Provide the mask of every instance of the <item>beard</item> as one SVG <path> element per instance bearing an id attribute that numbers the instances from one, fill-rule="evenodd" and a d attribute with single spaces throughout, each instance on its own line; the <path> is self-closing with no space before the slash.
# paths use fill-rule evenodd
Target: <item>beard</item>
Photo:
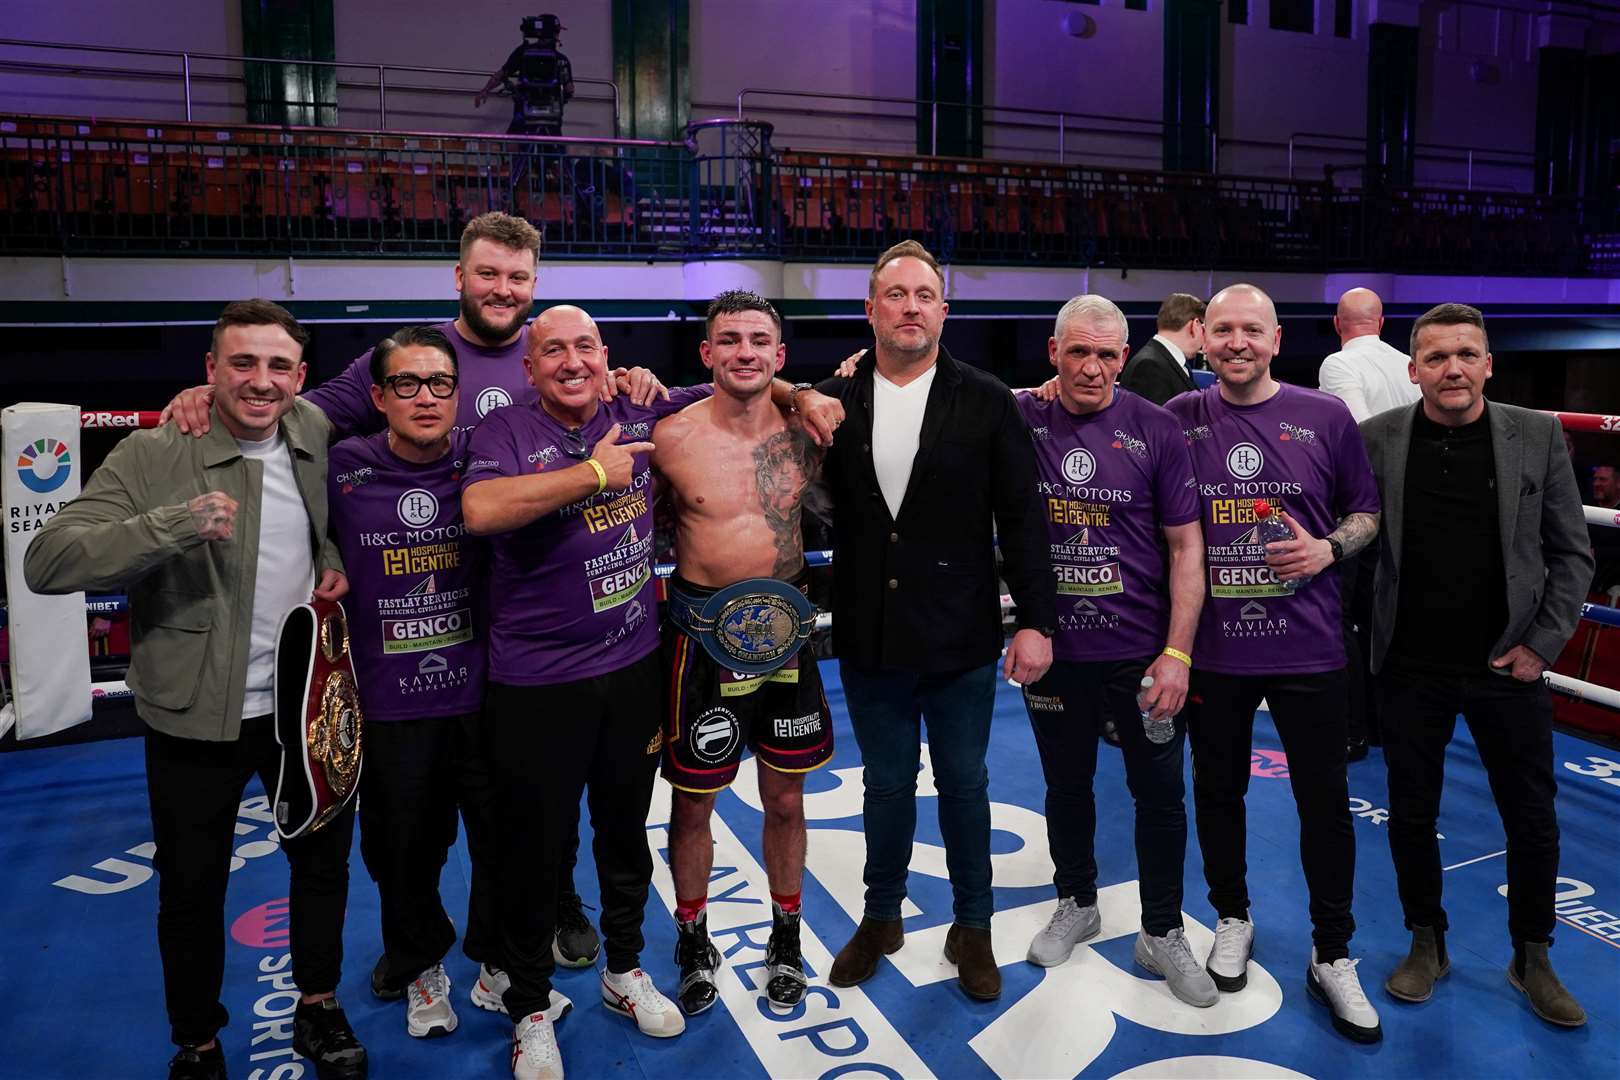
<path id="1" fill-rule="evenodd" d="M 503 326 L 492 322 L 484 316 L 478 304 L 463 293 L 460 299 L 460 313 L 469 330 L 484 344 L 493 346 L 503 342 L 517 332 L 532 311 L 533 302 L 514 308 L 514 312 L 508 323 Z"/>

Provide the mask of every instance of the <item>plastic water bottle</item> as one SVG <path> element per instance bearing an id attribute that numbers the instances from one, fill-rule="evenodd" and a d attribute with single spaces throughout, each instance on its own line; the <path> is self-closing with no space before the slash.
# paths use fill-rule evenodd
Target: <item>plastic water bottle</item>
<path id="1" fill-rule="evenodd" d="M 1146 737 L 1153 744 L 1165 744 L 1172 740 L 1175 733 L 1173 719 L 1168 716 L 1158 719 L 1153 718 L 1152 711 L 1143 705 L 1141 692 L 1139 692 L 1136 699 Z M 1154 678 L 1149 675 L 1143 675 L 1139 690 L 1146 691 L 1154 685 Z"/>
<path id="2" fill-rule="evenodd" d="M 1297 539 L 1295 533 L 1280 517 L 1266 500 L 1256 500 L 1254 508 L 1258 523 L 1257 532 L 1261 545 L 1268 545 L 1272 543 Z M 1310 575 L 1279 582 L 1291 592 L 1296 591 L 1313 579 Z"/>

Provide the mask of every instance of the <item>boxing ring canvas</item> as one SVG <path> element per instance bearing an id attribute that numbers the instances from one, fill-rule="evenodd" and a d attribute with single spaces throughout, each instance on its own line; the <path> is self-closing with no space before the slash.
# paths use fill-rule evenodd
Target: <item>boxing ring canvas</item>
<path id="1" fill-rule="evenodd" d="M 1591 1015 L 1585 1029 L 1557 1031 L 1537 1019 L 1503 975 L 1511 952 L 1505 924 L 1503 835 L 1465 726 L 1450 746 L 1441 827 L 1452 971 L 1425 1005 L 1398 1005 L 1381 987 L 1407 946 L 1385 834 L 1386 790 L 1380 751 L 1350 766 L 1351 807 L 1358 844 L 1354 954 L 1386 1035 L 1371 1047 L 1341 1039 L 1303 986 L 1310 932 L 1285 755 L 1265 713 L 1256 722 L 1249 802 L 1249 866 L 1257 935 L 1248 988 L 1206 1011 L 1183 1005 L 1131 961 L 1138 916 L 1130 807 L 1118 751 L 1100 747 L 1098 853 L 1103 931 L 1061 967 L 1041 970 L 1023 960 L 1028 941 L 1053 906 L 1038 756 L 1017 690 L 999 687 L 990 753 L 996 910 L 994 942 L 1006 986 L 999 1002 L 975 1003 L 962 995 L 939 951 L 952 916 L 929 771 L 923 770 L 904 944 L 862 988 L 829 988 L 825 972 L 861 913 L 861 775 L 834 662 L 826 664 L 827 692 L 837 720 L 838 755 L 808 780 L 809 849 L 803 938 L 814 989 L 792 1014 L 772 1013 L 758 992 L 770 919 L 752 760 L 718 803 L 709 926 L 725 958 L 721 1001 L 674 1040 L 652 1040 L 598 1005 L 595 972 L 559 969 L 555 985 L 576 1003 L 557 1031 L 571 1076 L 674 1077 L 1591 1077 L 1612 1075 L 1620 1055 L 1620 752 L 1558 733 L 1554 737 L 1563 846 L 1554 963 Z M 26 1078 L 146 1074 L 169 1054 L 155 939 L 156 896 L 140 741 L 130 739 L 9 754 L 0 763 L 0 855 L 9 879 L 0 897 L 0 968 L 18 989 L 0 1016 L 0 1076 Z M 224 996 L 233 1021 L 222 1033 L 232 1077 L 262 1080 L 314 1077 L 291 1049 L 292 987 L 287 946 L 286 871 L 263 794 L 254 787 L 241 807 L 226 916 L 230 935 Z M 355 847 L 341 998 L 378 1077 L 509 1077 L 509 1021 L 467 1002 L 477 968 L 455 948 L 447 959 L 460 1026 L 450 1038 L 418 1041 L 405 1035 L 402 1006 L 373 999 L 367 978 L 380 948 L 377 895 Z M 675 985 L 673 899 L 667 865 L 667 789 L 662 784 L 646 831 L 657 865 L 642 961 L 666 992 Z M 1186 858 L 1186 928 L 1198 956 L 1213 936 L 1195 833 Z M 442 878 L 447 908 L 465 912 L 468 865 L 459 841 Z M 586 839 L 578 882 L 587 903 L 596 902 Z"/>

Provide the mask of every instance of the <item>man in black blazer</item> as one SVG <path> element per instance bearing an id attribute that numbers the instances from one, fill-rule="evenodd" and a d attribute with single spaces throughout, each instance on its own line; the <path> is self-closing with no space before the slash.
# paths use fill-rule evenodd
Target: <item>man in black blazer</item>
<path id="1" fill-rule="evenodd" d="M 1188 362 L 1203 349 L 1205 301 L 1186 293 L 1173 293 L 1162 302 L 1157 316 L 1156 333 L 1152 339 L 1130 355 L 1119 381 L 1120 385 L 1161 406 L 1178 394 L 1197 389 L 1188 369 Z"/>
<path id="2" fill-rule="evenodd" d="M 1490 782 L 1507 838 L 1508 921 L 1515 954 L 1507 976 L 1544 1020 L 1571 1028 L 1585 1023 L 1585 1013 L 1549 965 L 1559 853 L 1551 731 L 1552 704 L 1541 675 L 1572 636 L 1593 570 L 1580 497 L 1559 422 L 1554 416 L 1487 401 L 1481 392 L 1493 368 L 1482 314 L 1466 304 L 1441 304 L 1420 317 L 1412 330 L 1410 372 L 1423 401 L 1371 417 L 1361 425 L 1382 496 L 1384 519 L 1374 591 L 1371 668 L 1377 676 L 1390 798 L 1389 837 L 1411 948 L 1384 986 L 1399 1001 L 1425 1001 L 1449 967 L 1440 855 L 1436 835 L 1446 750 L 1459 712 L 1465 715 Z"/>
<path id="3" fill-rule="evenodd" d="M 1011 394 L 996 378 L 956 360 L 938 343 L 947 308 L 939 265 L 921 245 L 906 241 L 880 255 L 871 275 L 866 310 L 877 341 L 849 379 L 831 378 L 819 388 L 843 402 L 846 418 L 822 468 L 834 502 L 834 623 L 841 678 L 864 768 L 865 912 L 859 928 L 834 961 L 828 981 L 850 987 L 874 975 L 879 958 L 903 946 L 902 908 L 915 828 L 922 720 L 926 725 L 954 903 L 954 921 L 943 948 L 966 994 L 985 1001 L 1000 996 L 1001 980 L 989 933 L 992 910 L 988 777 L 985 760 L 1003 634 L 994 544 L 999 539 L 1005 579 L 1018 609 L 1018 629 L 1008 646 L 1001 673 L 1021 685 L 1036 682 L 1051 664 L 1056 615 L 1055 589 L 1037 492 L 1034 447 Z"/>

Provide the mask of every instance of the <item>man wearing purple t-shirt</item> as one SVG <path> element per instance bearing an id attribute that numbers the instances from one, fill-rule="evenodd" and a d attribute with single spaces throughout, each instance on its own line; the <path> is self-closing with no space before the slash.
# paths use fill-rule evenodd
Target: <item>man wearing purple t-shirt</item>
<path id="1" fill-rule="evenodd" d="M 682 388 L 646 407 L 620 397 L 604 406 L 598 399 L 608 360 L 594 321 L 580 308 L 561 306 L 542 313 L 531 328 L 525 365 L 539 396 L 536 405 L 495 410 L 478 426 L 471 443 L 462 499 L 468 528 L 491 539 L 488 746 L 509 841 L 504 865 L 502 911 L 510 985 L 502 997 L 514 1022 L 513 1071 L 521 1080 L 561 1075 L 560 1056 L 550 1018 L 553 908 L 563 838 L 557 827 L 588 792 L 607 958 L 601 989 L 604 1005 L 634 1020 L 645 1034 L 667 1038 L 684 1030 L 684 1017 L 639 967 L 643 915 L 653 868 L 644 830 L 661 749 L 662 684 L 652 563 L 653 501 L 648 436 L 656 420 L 712 393 L 712 386 Z"/>
<path id="2" fill-rule="evenodd" d="M 1191 461 L 1175 415 L 1115 384 L 1128 352 L 1126 318 L 1116 305 L 1101 296 L 1083 295 L 1070 300 L 1058 315 L 1048 354 L 1058 372 L 1056 401 L 1043 401 L 1024 391 L 1015 396 L 1031 431 L 1038 464 L 1037 490 L 1043 507 L 1059 604 L 1053 666 L 1041 680 L 1024 688 L 1024 700 L 1037 741 L 1047 786 L 1046 811 L 1059 902 L 1048 924 L 1030 942 L 1029 961 L 1048 968 L 1066 962 L 1076 944 L 1099 933 L 1093 779 L 1102 722 L 1112 718 L 1119 732 L 1127 780 L 1135 802 L 1142 927 L 1134 952 L 1139 964 L 1164 976 L 1176 997 L 1201 1008 L 1215 1005 L 1219 992 L 1188 947 L 1182 928 L 1182 878 L 1187 834 L 1183 774 L 1184 723 L 1180 721 L 1203 593 L 1201 509 Z"/>
<path id="3" fill-rule="evenodd" d="M 439 878 L 457 831 L 457 806 L 463 806 L 473 866 L 467 952 L 481 961 L 493 960 L 500 945 L 485 913 L 492 911 L 499 842 L 492 833 L 495 818 L 479 745 L 485 664 L 484 564 L 461 520 L 460 484 L 470 432 L 453 430 L 459 396 L 456 352 L 443 332 L 431 326 L 398 329 L 370 353 L 373 408 L 388 421 L 386 431 L 347 439 L 331 449 L 328 485 L 334 535 L 352 568 L 349 606 L 351 645 L 367 727 L 367 765 L 360 814 L 362 856 L 380 891 L 384 953 L 373 984 L 380 997 L 407 996 L 407 1031 L 416 1038 L 448 1035 L 458 1024 L 442 959 L 458 935 L 440 900 Z M 472 998 L 494 977 L 486 965 Z"/>
<path id="4" fill-rule="evenodd" d="M 1171 399 L 1167 406 L 1181 421 L 1200 486 L 1209 588 L 1196 639 L 1187 724 L 1194 763 L 1194 804 L 1209 896 L 1219 919 L 1207 969 L 1220 990 L 1242 989 L 1254 936 L 1246 879 L 1244 798 L 1249 784 L 1253 715 L 1264 698 L 1286 753 L 1300 824 L 1301 859 L 1309 893 L 1314 945 L 1305 980 L 1313 998 L 1329 1006 L 1336 1030 L 1360 1042 L 1381 1038 L 1377 1014 L 1362 992 L 1349 951 L 1355 843 L 1348 807 L 1344 653 L 1340 622 L 1339 578 L 1328 567 L 1364 548 L 1377 533 L 1380 502 L 1366 452 L 1349 410 L 1335 397 L 1276 382 L 1268 370 L 1282 338 L 1273 302 L 1251 285 L 1233 285 L 1214 296 L 1206 312 L 1206 353 L 1217 374 L 1217 385 Z M 1264 545 L 1258 538 L 1257 502 L 1269 502 L 1295 538 Z"/>

